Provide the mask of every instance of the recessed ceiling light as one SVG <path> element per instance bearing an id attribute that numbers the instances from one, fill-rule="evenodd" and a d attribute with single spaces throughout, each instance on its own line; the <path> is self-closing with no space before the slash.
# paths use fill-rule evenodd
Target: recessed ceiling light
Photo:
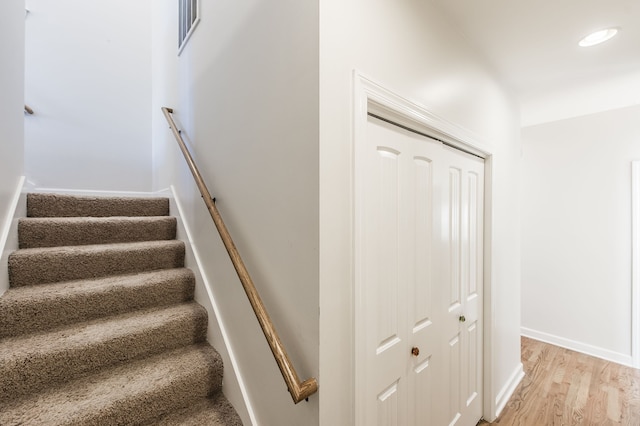
<path id="1" fill-rule="evenodd" d="M 579 46 L 583 47 L 587 47 L 596 45 L 608 40 L 615 36 L 618 32 L 618 28 L 609 28 L 607 29 L 600 30 L 590 34 L 585 37 L 579 42 Z"/>

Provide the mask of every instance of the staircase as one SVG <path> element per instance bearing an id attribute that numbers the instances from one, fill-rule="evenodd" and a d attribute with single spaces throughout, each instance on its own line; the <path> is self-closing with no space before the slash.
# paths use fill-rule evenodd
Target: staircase
<path id="1" fill-rule="evenodd" d="M 194 274 L 184 267 L 185 244 L 175 239 L 176 219 L 169 216 L 169 200 L 161 198 L 105 198 L 42 194 L 27 194 L 27 218 L 20 220 L 18 230 L 20 248 L 9 256 L 9 276 L 11 287 L 0 299 L 0 425 L 217 425 L 234 426 L 242 424 L 237 414 L 221 393 L 223 362 L 218 353 L 206 343 L 207 311 L 194 301 Z"/>

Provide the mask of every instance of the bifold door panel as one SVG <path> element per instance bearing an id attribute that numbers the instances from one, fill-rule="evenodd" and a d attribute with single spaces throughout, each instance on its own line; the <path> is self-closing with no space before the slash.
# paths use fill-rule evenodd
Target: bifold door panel
<path id="1" fill-rule="evenodd" d="M 453 150 L 438 142 L 369 116 L 366 145 L 357 148 L 356 263 L 358 329 L 363 331 L 357 361 L 359 391 L 363 393 L 358 423 L 364 425 L 435 425 L 475 425 L 482 415 L 482 257 L 484 160 Z"/>

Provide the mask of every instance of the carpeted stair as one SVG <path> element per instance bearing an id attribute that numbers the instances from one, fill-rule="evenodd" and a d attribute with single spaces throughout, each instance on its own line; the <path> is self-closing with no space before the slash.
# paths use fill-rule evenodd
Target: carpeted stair
<path id="1" fill-rule="evenodd" d="M 27 194 L 27 218 L 20 220 L 18 227 L 20 248 L 9 256 L 9 278 L 11 287 L 0 299 L 0 425 L 185 425 L 238 426 L 242 424 L 236 412 L 221 393 L 222 361 L 218 353 L 206 343 L 207 311 L 194 301 L 194 274 L 184 267 L 184 243 L 175 240 L 176 220 L 169 216 L 169 200 L 162 198 L 128 198 L 84 197 L 49 194 Z"/>

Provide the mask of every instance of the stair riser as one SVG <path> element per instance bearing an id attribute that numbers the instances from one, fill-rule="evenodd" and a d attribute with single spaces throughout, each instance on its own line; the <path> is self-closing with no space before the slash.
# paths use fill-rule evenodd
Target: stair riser
<path id="1" fill-rule="evenodd" d="M 129 198 L 107 197 L 73 196 L 50 194 L 27 194 L 27 217 L 81 217 L 132 216 L 167 216 L 169 212 L 169 201 L 165 198 Z"/>
<path id="2" fill-rule="evenodd" d="M 65 250 L 59 249 L 39 249 L 29 249 L 37 252 L 30 252 L 20 251 L 12 253 L 9 258 L 9 271 L 10 285 L 14 287 L 47 283 L 94 278 L 156 270 L 182 267 L 184 263 L 184 243 L 176 241 L 171 241 L 166 244 L 131 248 L 116 248 L 93 246 L 87 249 L 80 247 Z"/>
<path id="3" fill-rule="evenodd" d="M 215 425 L 241 426 L 242 422 L 221 392 L 223 368 L 221 356 L 206 342 L 208 319 L 206 310 L 193 301 L 195 282 L 194 273 L 184 268 L 185 244 L 176 240 L 176 219 L 169 216 L 169 200 L 165 198 L 128 198 L 27 194 L 27 217 L 18 222 L 19 249 L 9 256 L 8 264 L 10 288 L 0 298 L 0 426 L 140 425 Z"/>
<path id="4" fill-rule="evenodd" d="M 182 270 L 180 274 L 173 274 L 167 278 L 144 281 L 141 285 L 135 282 L 124 284 L 118 283 L 91 291 L 62 292 L 54 296 L 48 295 L 38 298 L 7 302 L 0 297 L 0 330 L 0 338 L 17 336 L 36 331 L 44 331 L 70 324 L 146 308 L 167 306 L 193 300 L 195 281 L 192 271 Z"/>
<path id="5" fill-rule="evenodd" d="M 63 350 L 49 350 L 45 348 L 29 353 L 16 354 L 3 362 L 0 366 L 0 377 L 2 377 L 2 386 L 0 390 L 0 400 L 9 400 L 40 391 L 50 386 L 65 382 L 88 372 L 121 362 L 158 353 L 201 342 L 206 339 L 207 319 L 206 311 L 202 309 L 194 313 L 175 318 L 154 326 L 137 329 L 130 333 L 105 340 L 91 341 L 84 344 L 78 343 L 68 346 Z"/>
<path id="6" fill-rule="evenodd" d="M 196 402 L 189 408 L 172 413 L 168 416 L 150 422 L 147 426 L 193 426 L 214 425 L 237 426 L 242 426 L 242 422 L 235 411 L 233 407 L 222 394 L 218 394 L 209 399 L 205 399 L 200 402 Z"/>
<path id="7" fill-rule="evenodd" d="M 29 248 L 105 244 L 175 239 L 176 233 L 176 219 L 171 217 L 150 219 L 138 218 L 96 218 L 86 219 L 72 218 L 62 219 L 58 218 L 46 219 L 21 219 L 18 227 L 19 239 L 19 245 L 20 249 Z"/>

